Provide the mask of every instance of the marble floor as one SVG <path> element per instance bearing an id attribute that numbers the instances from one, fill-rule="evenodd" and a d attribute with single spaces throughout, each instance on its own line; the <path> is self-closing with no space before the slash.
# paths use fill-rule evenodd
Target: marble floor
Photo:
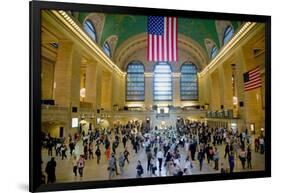
<path id="1" fill-rule="evenodd" d="M 56 172 L 56 176 L 57 182 L 66 182 L 89 181 L 108 180 L 108 173 L 107 169 L 108 165 L 108 161 L 106 159 L 104 146 L 100 146 L 102 155 L 99 165 L 94 154 L 94 159 L 86 160 L 85 164 L 84 173 L 83 177 L 75 176 L 72 171 L 72 158 L 67 150 L 67 159 L 61 160 L 61 157 L 55 157 L 55 161 L 57 162 Z M 123 175 L 115 175 L 112 179 L 121 179 L 136 178 L 136 166 L 137 160 L 140 160 L 144 169 L 144 173 L 141 177 L 151 177 L 151 173 L 146 171 L 147 163 L 147 157 L 144 149 L 142 147 L 136 155 L 132 149 L 131 142 L 127 142 L 127 147 L 130 153 L 129 159 L 130 163 L 129 164 L 125 163 L 124 171 L 125 171 Z M 237 156 L 235 160 L 235 165 L 234 172 L 249 171 L 259 171 L 264 170 L 265 156 L 262 154 L 254 152 L 254 147 L 252 147 L 252 169 L 243 169 L 240 161 Z M 201 174 L 220 173 L 220 168 L 218 171 L 214 170 L 214 164 L 211 160 L 210 164 L 207 163 L 207 159 L 205 159 L 203 165 L 202 171 L 199 170 L 199 162 L 196 160 L 191 163 L 193 163 L 192 174 Z M 218 150 L 220 151 L 219 168 L 223 162 L 225 167 L 228 167 L 228 159 L 223 158 L 225 145 L 218 145 Z M 43 162 L 42 167 L 44 172 L 46 164 L 51 158 L 52 156 L 48 156 L 47 150 L 43 148 L 42 152 L 42 156 Z M 83 154 L 82 141 L 79 141 L 76 146 L 75 150 L 75 154 L 78 155 Z M 184 148 L 179 147 L 180 152 L 182 156 L 181 161 L 181 165 L 183 166 L 186 155 Z M 163 171 L 159 172 L 159 168 L 156 172 L 157 176 L 166 176 L 166 172 L 165 167 L 162 166 L 162 170 Z M 119 152 L 124 152 L 123 144 L 121 142 L 117 149 L 117 161 L 119 156 Z M 55 156 L 54 150 L 52 155 Z M 119 173 L 119 167 L 118 170 Z"/>

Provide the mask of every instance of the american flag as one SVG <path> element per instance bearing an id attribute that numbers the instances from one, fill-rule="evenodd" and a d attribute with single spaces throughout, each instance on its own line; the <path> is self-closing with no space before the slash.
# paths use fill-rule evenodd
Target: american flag
<path id="1" fill-rule="evenodd" d="M 178 18 L 176 17 L 153 16 L 152 16 L 148 16 L 147 35 L 148 42 L 147 49 L 147 57 L 148 61 L 155 61 L 153 62 L 162 61 L 178 61 Z"/>
<path id="2" fill-rule="evenodd" d="M 261 87 L 261 82 L 260 71 L 259 67 L 257 67 L 243 74 L 244 78 L 244 91 L 247 91 L 258 88 L 259 87 Z"/>

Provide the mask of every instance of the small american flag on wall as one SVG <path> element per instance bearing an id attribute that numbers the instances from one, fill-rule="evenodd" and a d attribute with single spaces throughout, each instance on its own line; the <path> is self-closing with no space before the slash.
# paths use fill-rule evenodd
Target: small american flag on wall
<path id="1" fill-rule="evenodd" d="M 178 61 L 178 18 L 176 17 L 153 16 L 152 16 L 148 16 L 147 33 L 147 60 L 155 62 L 160 61 Z"/>
<path id="2" fill-rule="evenodd" d="M 261 87 L 261 80 L 260 71 L 259 67 L 257 67 L 243 74 L 244 78 L 244 91 L 247 91 Z"/>

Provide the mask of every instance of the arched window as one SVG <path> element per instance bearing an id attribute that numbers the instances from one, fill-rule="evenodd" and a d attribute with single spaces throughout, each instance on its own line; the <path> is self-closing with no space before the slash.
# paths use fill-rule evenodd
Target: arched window
<path id="1" fill-rule="evenodd" d="M 105 42 L 103 46 L 103 49 L 106 55 L 110 58 L 111 58 L 111 52 L 110 47 L 108 43 L 109 42 Z"/>
<path id="2" fill-rule="evenodd" d="M 211 50 L 210 54 L 210 58 L 213 59 L 217 54 L 218 50 L 216 46 L 214 45 Z"/>
<path id="3" fill-rule="evenodd" d="M 84 22 L 83 27 L 86 32 L 90 37 L 92 39 L 95 41 L 97 41 L 97 37 L 96 30 L 92 22 L 88 19 Z"/>
<path id="4" fill-rule="evenodd" d="M 181 100 L 198 100 L 198 87 L 197 72 L 197 68 L 194 64 L 190 63 L 184 63 L 181 67 L 181 75 L 180 84 L 181 96 Z"/>
<path id="5" fill-rule="evenodd" d="M 160 62 L 156 64 L 154 70 L 154 100 L 163 101 L 167 101 L 172 100 L 172 77 L 171 72 L 172 72 L 170 64 L 166 62 Z"/>
<path id="6" fill-rule="evenodd" d="M 145 97 L 144 74 L 144 66 L 141 62 L 137 61 L 134 61 L 129 64 L 128 64 L 127 68 L 126 91 L 126 100 L 129 101 L 143 101 Z"/>
<path id="7" fill-rule="evenodd" d="M 223 38 L 223 45 L 224 45 L 230 40 L 234 33 L 234 30 L 232 26 L 228 26 L 225 30 Z"/>

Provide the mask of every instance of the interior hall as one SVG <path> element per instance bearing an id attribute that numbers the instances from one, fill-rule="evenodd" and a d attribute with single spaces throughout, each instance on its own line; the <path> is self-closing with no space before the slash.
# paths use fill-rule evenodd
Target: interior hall
<path id="1" fill-rule="evenodd" d="M 185 175 L 260 170 L 264 170 L 264 146 L 265 114 L 265 24 L 256 22 L 204 19 L 193 18 L 152 16 L 65 11 L 57 10 L 42 10 L 41 15 L 41 65 L 41 93 L 42 170 L 46 178 L 46 183 L 133 178 L 142 177 Z M 56 161 L 55 179 L 49 179 L 50 174 L 46 166 L 53 156 Z M 78 165 L 83 158 L 82 176 Z M 141 175 L 138 168 L 140 164 L 144 171 Z M 73 168 L 76 162 L 78 168 L 75 174 Z M 98 148 L 101 152 L 100 157 L 95 153 Z M 204 160 L 200 155 L 203 150 Z M 248 161 L 249 151 L 252 155 Z"/>

